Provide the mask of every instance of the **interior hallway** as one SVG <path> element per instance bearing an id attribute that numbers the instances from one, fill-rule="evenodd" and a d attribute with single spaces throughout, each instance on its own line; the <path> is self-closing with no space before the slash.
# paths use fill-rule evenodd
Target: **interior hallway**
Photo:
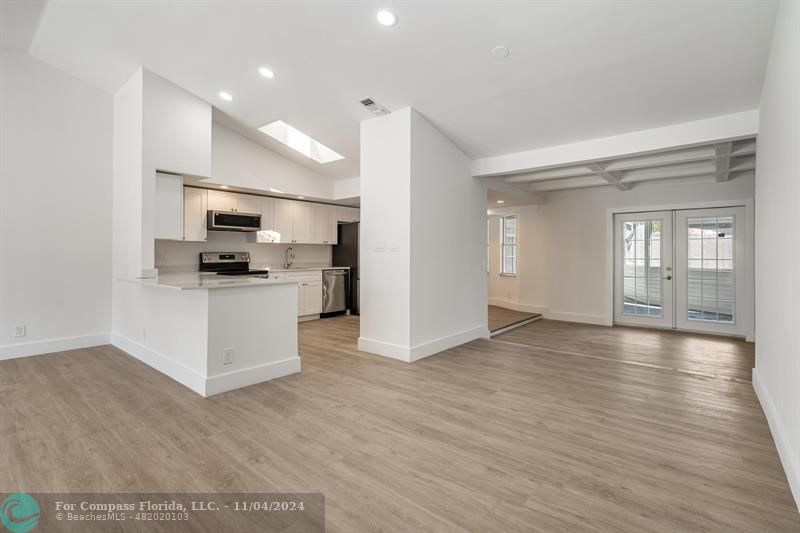
<path id="1" fill-rule="evenodd" d="M 590 531 L 627 532 L 656 531 L 797 532 L 800 522 L 763 413 L 749 383 L 736 379 L 741 365 L 721 363 L 720 378 L 624 362 L 657 353 L 682 362 L 694 359 L 678 354 L 687 346 L 694 355 L 733 354 L 737 343 L 714 338 L 616 328 L 603 330 L 572 324 L 539 321 L 492 340 L 481 339 L 410 364 L 356 351 L 359 318 L 348 316 L 300 324 L 301 373 L 205 399 L 110 346 L 4 361 L 0 366 L 0 385 L 5 401 L 0 404 L 0 485 L 23 491 L 185 491 L 322 492 L 325 496 L 328 532 L 381 531 Z"/>

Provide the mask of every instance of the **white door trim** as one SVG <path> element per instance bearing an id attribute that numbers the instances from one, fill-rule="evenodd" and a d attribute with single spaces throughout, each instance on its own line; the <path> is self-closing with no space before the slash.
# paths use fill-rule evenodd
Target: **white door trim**
<path id="1" fill-rule="evenodd" d="M 747 259 L 746 264 L 747 280 L 745 292 L 746 296 L 742 317 L 746 322 L 746 341 L 755 342 L 755 323 L 754 302 L 755 274 L 754 270 L 755 248 L 754 199 L 750 198 L 743 199 L 697 202 L 687 202 L 641 206 L 623 206 L 607 208 L 606 219 L 606 239 L 607 243 L 606 270 L 606 310 L 604 324 L 608 326 L 613 326 L 614 306 L 614 214 L 643 212 L 728 207 L 745 207 L 746 219 L 746 243 Z"/>

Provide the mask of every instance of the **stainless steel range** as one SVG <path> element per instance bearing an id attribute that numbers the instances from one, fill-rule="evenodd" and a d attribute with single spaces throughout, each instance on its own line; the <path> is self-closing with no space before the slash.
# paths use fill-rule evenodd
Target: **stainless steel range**
<path id="1" fill-rule="evenodd" d="M 269 278 L 269 269 L 250 269 L 250 255 L 246 252 L 220 253 L 202 252 L 199 258 L 199 272 L 214 272 L 218 275 L 229 276 L 249 276 L 261 278 Z"/>

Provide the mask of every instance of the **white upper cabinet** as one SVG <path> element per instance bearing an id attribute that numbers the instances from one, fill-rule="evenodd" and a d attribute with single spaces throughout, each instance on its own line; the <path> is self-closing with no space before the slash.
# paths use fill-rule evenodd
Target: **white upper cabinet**
<path id="1" fill-rule="evenodd" d="M 213 190 L 208 190 L 208 209 L 214 211 L 229 211 L 252 214 L 259 214 L 261 207 L 261 201 L 262 197 L 254 195 L 242 194 Z"/>
<path id="2" fill-rule="evenodd" d="M 273 201 L 273 226 L 272 230 L 280 234 L 280 243 L 292 243 L 294 238 L 293 231 L 292 210 L 293 202 L 290 200 L 275 198 Z"/>
<path id="3" fill-rule="evenodd" d="M 340 207 L 331 205 L 237 193 L 215 190 L 207 190 L 205 200 L 206 210 L 217 211 L 228 211 L 257 214 L 261 214 L 261 229 L 273 231 L 280 235 L 279 240 L 257 242 L 272 242 L 304 244 L 337 244 L 337 224 L 340 217 Z M 197 230 L 187 231 L 187 235 L 191 234 L 193 238 L 186 237 L 186 240 L 205 240 L 205 233 L 200 237 L 200 222 L 193 219 L 192 227 L 197 226 Z M 192 197 L 191 208 L 188 198 L 185 209 L 194 213 L 200 210 L 199 198 Z"/>
<path id="4" fill-rule="evenodd" d="M 255 212 L 261 214 L 261 230 L 270 230 L 274 231 L 274 198 L 263 197 L 259 199 L 258 206 L 258 211 Z"/>
<path id="5" fill-rule="evenodd" d="M 317 216 L 316 221 L 317 235 L 316 242 L 320 244 L 337 244 L 337 215 L 338 211 L 336 206 L 317 204 Z"/>
<path id="6" fill-rule="evenodd" d="M 314 243 L 317 235 L 316 221 L 317 217 L 316 205 L 309 202 L 298 202 L 292 201 L 292 208 L 293 238 L 291 242 L 298 243 Z"/>
<path id="7" fill-rule="evenodd" d="M 235 194 L 236 202 L 235 210 L 240 213 L 257 214 L 260 212 L 261 206 L 261 197 L 253 195 L 241 194 Z"/>
<path id="8" fill-rule="evenodd" d="M 155 208 L 155 222 L 154 235 L 156 239 L 183 240 L 183 176 L 161 173 L 156 173 Z"/>
<path id="9" fill-rule="evenodd" d="M 183 233 L 183 239 L 186 241 L 206 241 L 207 237 L 208 190 L 190 187 L 185 187 L 183 193 L 184 216 Z"/>
<path id="10" fill-rule="evenodd" d="M 237 202 L 234 194 L 222 191 L 212 190 L 208 190 L 208 210 L 217 211 L 236 211 Z"/>

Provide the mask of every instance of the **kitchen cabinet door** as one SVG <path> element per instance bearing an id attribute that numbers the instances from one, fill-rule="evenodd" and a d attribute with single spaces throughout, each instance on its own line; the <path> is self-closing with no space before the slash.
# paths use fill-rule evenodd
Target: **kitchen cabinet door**
<path id="1" fill-rule="evenodd" d="M 326 237 L 327 244 L 333 245 L 338 243 L 338 211 L 337 207 L 333 206 L 328 206 L 327 229 L 327 239 Z"/>
<path id="2" fill-rule="evenodd" d="M 208 192 L 208 210 L 221 211 L 235 211 L 237 206 L 237 200 L 235 194 L 222 191 L 210 190 Z"/>
<path id="3" fill-rule="evenodd" d="M 309 222 L 311 230 L 310 239 L 309 243 L 318 244 L 324 244 L 328 237 L 326 228 L 327 206 L 322 204 L 310 204 L 310 217 Z"/>
<path id="4" fill-rule="evenodd" d="M 236 203 L 235 210 L 241 213 L 256 214 L 260 213 L 261 197 L 253 195 L 241 194 L 235 194 Z"/>
<path id="5" fill-rule="evenodd" d="M 322 311 L 322 281 L 309 281 L 305 282 L 304 291 L 303 314 L 306 315 L 320 314 Z"/>
<path id="6" fill-rule="evenodd" d="M 292 201 L 292 208 L 293 237 L 291 242 L 296 243 L 314 243 L 316 231 L 315 224 L 316 214 L 315 205 L 308 202 L 298 202 Z"/>
<path id="7" fill-rule="evenodd" d="M 273 225 L 272 230 L 280 234 L 280 240 L 276 242 L 286 243 L 290 243 L 294 242 L 293 227 L 293 213 L 292 215 L 293 201 L 276 198 L 273 201 Z"/>
<path id="8" fill-rule="evenodd" d="M 185 187 L 183 191 L 184 214 L 183 237 L 184 241 L 206 241 L 207 237 L 207 213 L 208 207 L 207 203 L 208 195 L 208 191 L 201 189 L 189 187 Z"/>
<path id="9" fill-rule="evenodd" d="M 337 207 L 323 204 L 317 204 L 318 214 L 316 223 L 319 236 L 317 242 L 321 244 L 336 244 L 337 236 L 337 222 L 338 214 Z"/>
<path id="10" fill-rule="evenodd" d="M 261 197 L 260 199 L 257 213 L 261 213 L 261 229 L 273 231 L 274 221 L 274 198 Z"/>
<path id="11" fill-rule="evenodd" d="M 154 235 L 155 239 L 176 240 L 183 240 L 183 176 L 156 172 L 155 211 L 155 220 Z"/>

